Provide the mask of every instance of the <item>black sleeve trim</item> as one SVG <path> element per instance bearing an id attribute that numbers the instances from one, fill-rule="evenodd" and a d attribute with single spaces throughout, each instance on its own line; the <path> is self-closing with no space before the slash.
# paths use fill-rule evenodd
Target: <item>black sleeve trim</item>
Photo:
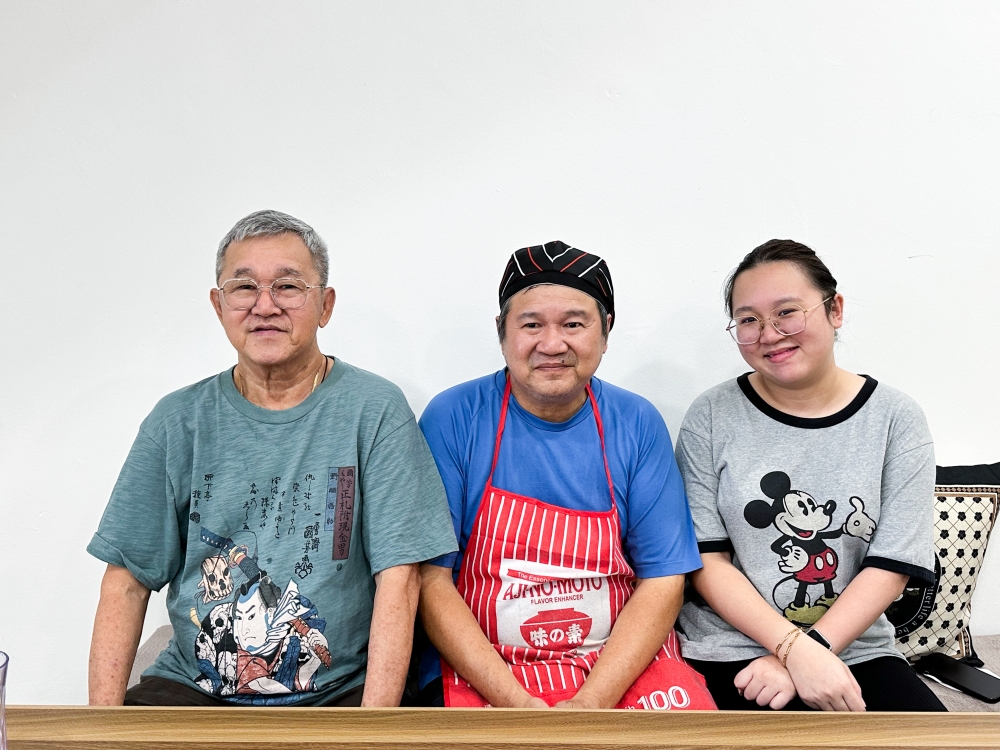
<path id="1" fill-rule="evenodd" d="M 886 570 L 910 576 L 909 586 L 919 585 L 932 586 L 937 582 L 934 572 L 918 566 L 883 557 L 869 556 L 862 561 L 861 568 L 872 567 Z"/>
<path id="2" fill-rule="evenodd" d="M 730 539 L 725 539 L 721 540 L 714 540 L 698 542 L 698 549 L 699 553 L 710 553 L 725 552 L 734 553 L 734 549 Z"/>

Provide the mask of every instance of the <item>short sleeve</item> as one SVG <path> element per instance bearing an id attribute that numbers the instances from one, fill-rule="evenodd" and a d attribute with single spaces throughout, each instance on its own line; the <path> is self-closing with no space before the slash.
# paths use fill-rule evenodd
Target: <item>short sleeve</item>
<path id="1" fill-rule="evenodd" d="M 362 497 L 362 539 L 373 575 L 389 567 L 422 562 L 455 551 L 457 546 L 443 486 L 432 456 L 412 414 L 408 420 L 385 435 L 377 437 L 360 478 Z"/>
<path id="2" fill-rule="evenodd" d="M 625 550 L 639 578 L 651 578 L 685 574 L 702 567 L 683 482 L 676 463 L 669 434 L 662 418 L 650 404 L 650 414 L 645 416 L 638 449 L 638 459 L 628 483 L 628 525 L 624 541 Z"/>
<path id="3" fill-rule="evenodd" d="M 677 462 L 683 478 L 699 548 L 701 553 L 732 551 L 729 534 L 718 508 L 719 477 L 715 470 L 711 441 L 709 437 L 710 427 L 701 412 L 706 406 L 703 399 L 699 399 L 690 408 L 679 433 L 677 448 Z"/>
<path id="4" fill-rule="evenodd" d="M 165 451 L 150 436 L 143 427 L 139 433 L 124 464 L 98 528 L 87 549 L 90 554 L 107 563 L 126 568 L 138 581 L 151 590 L 159 590 L 175 576 L 182 563 L 182 543 L 174 494 L 167 471 Z"/>
<path id="5" fill-rule="evenodd" d="M 932 443 L 927 442 L 888 459 L 882 470 L 881 506 L 878 522 L 862 567 L 876 567 L 907 575 L 921 583 L 934 584 L 934 523 L 933 514 L 935 467 Z"/>
<path id="6" fill-rule="evenodd" d="M 440 395 L 428 405 L 421 417 L 419 425 L 427 441 L 445 489 L 453 529 L 457 539 L 461 539 L 467 489 L 466 462 L 459 448 L 464 442 L 463 432 L 467 423 L 456 419 L 454 410 L 446 407 Z M 460 550 L 429 561 L 433 564 L 457 570 L 461 562 Z"/>

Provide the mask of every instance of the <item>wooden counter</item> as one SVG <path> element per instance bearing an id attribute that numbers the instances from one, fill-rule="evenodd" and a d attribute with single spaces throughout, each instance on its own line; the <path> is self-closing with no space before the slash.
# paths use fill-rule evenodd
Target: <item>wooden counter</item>
<path id="1" fill-rule="evenodd" d="M 384 749 L 462 747 L 494 750 L 536 748 L 776 748 L 1000 748 L 1000 713 L 928 714 L 874 713 L 855 715 L 806 713 L 603 711 L 533 711 L 498 709 L 378 709 L 240 708 L 116 708 L 7 706 L 9 750 L 130 750 L 139 748 L 197 750 L 317 750 L 328 748 Z"/>

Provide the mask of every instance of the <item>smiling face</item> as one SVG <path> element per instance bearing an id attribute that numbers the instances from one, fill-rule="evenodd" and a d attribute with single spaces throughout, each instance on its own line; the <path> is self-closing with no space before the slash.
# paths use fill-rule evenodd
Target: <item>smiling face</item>
<path id="1" fill-rule="evenodd" d="M 843 296 L 838 294 L 832 300 L 832 311 L 827 313 L 822 294 L 795 263 L 782 261 L 757 266 L 742 273 L 736 278 L 733 288 L 733 318 L 737 321 L 748 316 L 763 320 L 772 316 L 774 310 L 790 305 L 796 305 L 803 309 L 815 308 L 807 314 L 805 330 L 790 336 L 780 335 L 770 323 L 766 321 L 758 343 L 738 346 L 742 357 L 761 377 L 785 387 L 799 387 L 815 383 L 835 368 L 833 349 L 835 331 L 843 325 Z"/>
<path id="2" fill-rule="evenodd" d="M 597 369 L 607 346 L 595 300 L 587 294 L 566 286 L 546 284 L 524 290 L 511 298 L 502 350 L 509 371 L 512 389 L 521 406 L 537 416 L 552 421 L 564 421 L 582 404 L 586 386 Z"/>
<path id="3" fill-rule="evenodd" d="M 275 305 L 271 295 L 265 290 L 261 292 L 254 307 L 249 310 L 232 310 L 226 305 L 217 289 L 211 291 L 212 303 L 231 343 L 240 354 L 240 358 L 262 367 L 276 367 L 308 359 L 318 351 L 317 330 L 330 320 L 336 295 L 332 288 L 309 289 L 305 305 L 296 309 L 283 310 Z M 300 279 L 310 286 L 319 285 L 319 277 L 306 246 L 295 233 L 286 233 L 274 236 L 253 238 L 233 243 L 227 248 L 219 284 L 234 278 L 252 278 L 261 286 L 269 285 L 276 279 L 288 277 Z"/>
<path id="4" fill-rule="evenodd" d="M 794 491 L 787 494 L 783 500 L 784 511 L 778 513 L 774 522 L 775 527 L 784 534 L 797 539 L 808 540 L 815 538 L 818 533 L 828 528 L 831 523 L 835 505 L 832 501 L 824 505 L 817 505 L 814 499 L 806 492 Z"/>

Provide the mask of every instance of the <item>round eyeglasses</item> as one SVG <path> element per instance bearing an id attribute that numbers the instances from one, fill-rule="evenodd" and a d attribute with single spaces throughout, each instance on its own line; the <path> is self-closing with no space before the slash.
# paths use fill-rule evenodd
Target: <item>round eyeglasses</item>
<path id="1" fill-rule="evenodd" d="M 769 317 L 762 320 L 751 314 L 739 316 L 732 320 L 726 328 L 738 345 L 749 345 L 756 344 L 760 339 L 765 323 L 770 322 L 775 331 L 782 336 L 791 336 L 802 332 L 806 327 L 806 317 L 809 312 L 829 301 L 833 297 L 828 297 L 816 305 L 806 309 L 794 304 L 786 304 L 774 309 Z"/>
<path id="2" fill-rule="evenodd" d="M 233 310 L 243 311 L 251 309 L 257 304 L 261 291 L 268 290 L 275 305 L 282 310 L 301 308 L 305 304 L 309 290 L 323 287 L 326 285 L 308 285 L 300 279 L 292 278 L 280 278 L 265 286 L 259 285 L 255 280 L 247 278 L 240 278 L 227 280 L 218 288 L 227 307 Z"/>

